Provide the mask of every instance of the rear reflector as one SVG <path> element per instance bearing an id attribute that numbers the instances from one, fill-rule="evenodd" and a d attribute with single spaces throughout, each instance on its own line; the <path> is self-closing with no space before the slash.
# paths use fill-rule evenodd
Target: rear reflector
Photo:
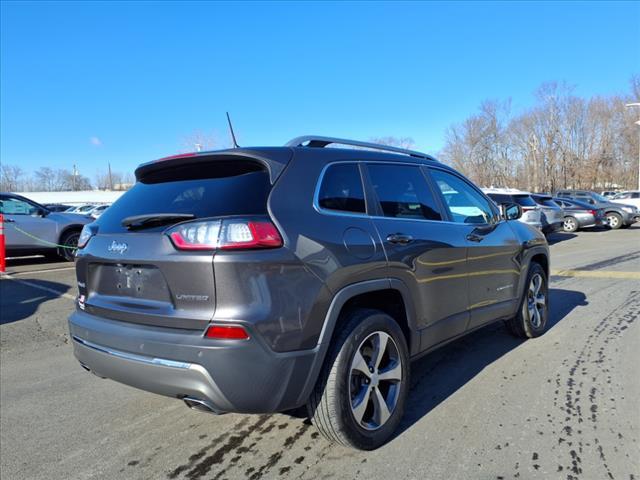
<path id="1" fill-rule="evenodd" d="M 205 333 L 205 337 L 208 338 L 226 340 L 245 340 L 249 339 L 249 335 L 243 327 L 239 326 L 230 326 L 212 325 L 207 329 Z"/>

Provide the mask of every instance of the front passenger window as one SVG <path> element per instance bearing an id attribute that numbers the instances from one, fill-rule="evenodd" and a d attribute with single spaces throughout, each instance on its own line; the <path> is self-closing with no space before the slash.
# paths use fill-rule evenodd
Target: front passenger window
<path id="1" fill-rule="evenodd" d="M 455 175 L 440 170 L 430 169 L 431 175 L 443 196 L 448 210 L 453 221 L 457 223 L 478 224 L 492 223 L 495 213 L 488 200 L 469 184 Z"/>

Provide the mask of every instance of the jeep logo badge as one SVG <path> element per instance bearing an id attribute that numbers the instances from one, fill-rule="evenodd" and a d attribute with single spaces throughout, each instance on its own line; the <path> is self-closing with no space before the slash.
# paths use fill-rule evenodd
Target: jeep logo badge
<path id="1" fill-rule="evenodd" d="M 110 252 L 122 254 L 127 251 L 128 247 L 128 244 L 124 242 L 120 243 L 114 240 L 109 246 L 107 249 Z"/>

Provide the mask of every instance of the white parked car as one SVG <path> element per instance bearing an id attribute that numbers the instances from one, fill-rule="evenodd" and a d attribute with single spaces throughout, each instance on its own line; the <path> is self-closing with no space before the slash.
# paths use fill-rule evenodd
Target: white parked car
<path id="1" fill-rule="evenodd" d="M 111 205 L 107 204 L 103 204 L 105 205 L 99 205 L 95 207 L 88 212 L 88 215 L 95 219 L 96 219 L 101 216 L 104 211 Z"/>
<path id="2" fill-rule="evenodd" d="M 542 211 L 540 207 L 531 196 L 530 192 L 526 192 L 515 189 L 507 188 L 484 188 L 483 190 L 496 204 L 513 203 L 520 205 L 523 213 L 519 220 L 520 221 L 538 229 L 542 229 Z"/>
<path id="3" fill-rule="evenodd" d="M 92 204 L 86 204 L 84 205 L 83 205 L 71 207 L 64 212 L 67 213 L 73 213 L 87 215 L 89 211 L 96 207 Z"/>
<path id="4" fill-rule="evenodd" d="M 612 202 L 628 205 L 634 206 L 638 209 L 640 209 L 640 190 L 633 190 L 631 191 L 621 192 L 609 200 Z"/>

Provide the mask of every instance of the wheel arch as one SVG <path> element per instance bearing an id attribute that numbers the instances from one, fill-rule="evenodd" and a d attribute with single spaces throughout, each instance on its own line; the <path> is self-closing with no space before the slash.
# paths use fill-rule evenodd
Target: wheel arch
<path id="1" fill-rule="evenodd" d="M 361 307 L 378 308 L 391 316 L 397 321 L 406 337 L 410 356 L 418 352 L 420 337 L 416 329 L 415 309 L 408 289 L 402 281 L 394 278 L 384 278 L 365 281 L 345 286 L 335 294 L 326 314 L 316 347 L 316 354 L 305 384 L 298 400 L 298 404 L 304 404 L 309 397 L 316 383 L 328 350 L 337 328 L 341 323 L 349 309 Z M 398 303 L 384 304 L 384 301 L 390 299 L 403 302 L 400 309 Z M 365 301 L 374 299 L 373 303 L 365 303 Z"/>

